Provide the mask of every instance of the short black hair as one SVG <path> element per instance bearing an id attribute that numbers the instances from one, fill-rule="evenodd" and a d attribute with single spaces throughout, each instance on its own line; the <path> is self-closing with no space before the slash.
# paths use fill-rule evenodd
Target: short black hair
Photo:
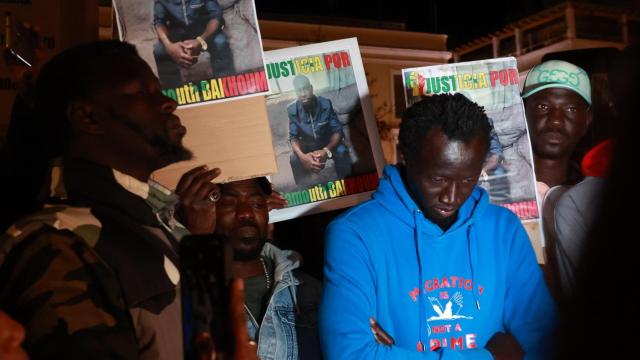
<path id="1" fill-rule="evenodd" d="M 413 157 L 421 153 L 427 135 L 432 128 L 437 127 L 451 140 L 456 140 L 466 142 L 479 136 L 486 138 L 487 150 L 489 146 L 491 125 L 483 108 L 460 93 L 453 94 L 442 94 L 425 97 L 411 106 L 404 112 L 399 133 L 399 143 L 405 157 Z"/>
<path id="2" fill-rule="evenodd" d="M 132 57 L 139 57 L 136 48 L 131 44 L 124 42 L 109 40 L 82 44 L 65 50 L 55 56 L 43 66 L 36 82 L 35 91 L 35 100 L 37 114 L 47 120 L 45 126 L 49 132 L 52 141 L 50 145 L 52 156 L 57 156 L 61 154 L 68 143 L 70 134 L 69 124 L 66 113 L 68 104 L 74 100 L 88 96 L 112 76 L 119 62 L 126 61 Z"/>

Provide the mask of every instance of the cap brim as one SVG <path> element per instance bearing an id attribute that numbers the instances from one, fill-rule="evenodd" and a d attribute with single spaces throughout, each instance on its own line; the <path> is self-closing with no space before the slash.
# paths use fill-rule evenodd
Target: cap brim
<path id="1" fill-rule="evenodd" d="M 528 89 L 524 89 L 522 94 L 522 98 L 526 98 L 540 91 L 550 88 L 562 88 L 570 90 L 576 93 L 582 97 L 586 101 L 589 106 L 592 104 L 590 99 L 585 96 L 585 95 L 578 91 L 573 87 L 568 85 L 556 83 L 540 83 L 532 86 Z"/>
<path id="2" fill-rule="evenodd" d="M 270 195 L 272 192 L 272 187 L 270 182 L 265 176 L 261 176 L 259 177 L 251 178 L 246 180 L 255 180 L 261 191 L 266 195 Z M 231 181 L 232 182 L 223 183 L 218 184 L 221 188 L 234 182 L 235 181 Z"/>

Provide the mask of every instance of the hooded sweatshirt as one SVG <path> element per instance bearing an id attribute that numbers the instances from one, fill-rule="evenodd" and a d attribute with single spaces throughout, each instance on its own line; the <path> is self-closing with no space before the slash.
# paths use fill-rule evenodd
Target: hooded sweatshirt
<path id="1" fill-rule="evenodd" d="M 491 353 L 483 348 L 496 332 L 508 332 L 515 336 L 529 359 L 544 358 L 553 348 L 551 341 L 556 322 L 556 308 L 545 284 L 527 235 L 518 218 L 508 210 L 488 203 L 488 193 L 478 186 L 459 209 L 457 221 L 446 231 L 427 219 L 407 191 L 397 167 L 388 165 L 372 199 L 352 209 L 331 223 L 328 228 L 324 271 L 325 281 L 319 316 L 321 341 L 325 356 L 329 359 L 492 359 Z M 370 316 L 396 341 L 393 346 L 380 345 L 375 340 L 369 325 Z"/>

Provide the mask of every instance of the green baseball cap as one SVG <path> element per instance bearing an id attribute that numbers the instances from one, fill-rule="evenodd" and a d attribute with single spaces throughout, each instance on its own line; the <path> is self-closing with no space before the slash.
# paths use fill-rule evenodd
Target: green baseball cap
<path id="1" fill-rule="evenodd" d="M 565 88 L 573 91 L 580 95 L 590 106 L 592 104 L 591 97 L 591 87 L 588 74 L 581 68 L 568 62 L 559 60 L 549 60 L 536 66 L 529 71 L 525 80 L 522 97 L 526 98 L 542 90 L 550 88 Z"/>

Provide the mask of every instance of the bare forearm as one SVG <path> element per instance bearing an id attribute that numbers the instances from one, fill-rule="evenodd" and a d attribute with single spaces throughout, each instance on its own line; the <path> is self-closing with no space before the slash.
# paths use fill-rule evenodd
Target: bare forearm
<path id="1" fill-rule="evenodd" d="M 168 31 L 165 25 L 156 25 L 156 30 L 158 37 L 158 38 L 165 47 L 173 43 L 168 39 Z"/>
<path id="2" fill-rule="evenodd" d="M 490 171 L 494 169 L 498 166 L 500 158 L 498 157 L 500 156 L 493 154 L 495 155 L 491 155 L 487 160 L 483 168 L 483 170 L 488 171 Z"/>
<path id="3" fill-rule="evenodd" d="M 291 142 L 292 148 L 295 154 L 299 157 L 306 154 L 301 150 L 300 146 L 299 141 L 298 139 L 291 139 Z"/>
<path id="4" fill-rule="evenodd" d="M 326 146 L 326 148 L 327 148 L 331 151 L 335 150 L 342 140 L 342 133 L 338 132 L 332 135 L 329 142 Z"/>
<path id="5" fill-rule="evenodd" d="M 220 21 L 216 19 L 211 19 L 208 23 L 205 29 L 205 30 L 201 36 L 205 41 L 208 41 L 220 28 Z"/>

